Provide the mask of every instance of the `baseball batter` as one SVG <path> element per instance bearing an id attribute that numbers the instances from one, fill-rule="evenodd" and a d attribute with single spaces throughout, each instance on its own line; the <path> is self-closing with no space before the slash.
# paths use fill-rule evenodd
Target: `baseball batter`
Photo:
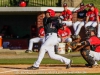
<path id="1" fill-rule="evenodd" d="M 33 65 L 27 68 L 28 69 L 33 69 L 34 70 L 39 69 L 39 66 L 46 52 L 47 52 L 50 57 L 51 58 L 57 60 L 59 60 L 67 65 L 66 68 L 70 68 L 71 64 L 71 60 L 56 54 L 55 53 L 54 48 L 54 44 L 55 46 L 58 42 L 57 32 L 58 30 L 62 25 L 62 24 L 58 22 L 60 22 L 56 16 L 55 18 L 55 11 L 51 9 L 48 9 L 46 13 L 47 14 L 50 16 L 47 18 L 46 17 L 44 22 L 46 23 L 44 23 L 45 37 L 45 41 L 42 45 L 40 49 L 39 55 L 37 60 L 36 63 L 35 61 Z"/>
<path id="2" fill-rule="evenodd" d="M 72 26 L 72 12 L 68 9 L 67 4 L 68 3 L 64 3 L 63 6 L 64 10 L 61 14 L 60 18 L 64 21 L 61 22 L 67 26 Z"/>
<path id="3" fill-rule="evenodd" d="M 76 37 L 80 36 L 79 35 L 80 29 L 81 31 L 82 25 L 83 27 L 85 23 L 87 10 L 85 9 L 82 10 L 78 12 L 77 13 L 77 21 L 73 24 L 73 28 L 75 32 L 74 35 Z M 80 10 L 83 6 L 84 8 L 84 3 L 80 3 Z"/>
<path id="4" fill-rule="evenodd" d="M 29 44 L 28 50 L 25 51 L 25 53 L 32 53 L 33 44 L 35 43 L 42 42 L 43 44 L 43 39 L 45 34 L 43 26 L 42 25 L 39 29 L 39 33 L 38 31 L 39 37 L 34 38 L 30 39 Z"/>
<path id="5" fill-rule="evenodd" d="M 99 12 L 97 8 L 96 9 L 93 3 L 90 3 L 89 8 L 90 6 L 90 8 L 87 13 L 86 16 L 87 16 L 86 20 L 85 29 L 87 26 L 91 26 L 96 27 L 98 24 L 98 31 L 97 36 L 100 37 L 100 32 L 99 19 Z"/>
<path id="6" fill-rule="evenodd" d="M 87 62 L 88 64 L 85 66 L 91 67 L 99 65 L 97 63 L 97 61 L 100 61 L 100 40 L 96 35 L 96 29 L 94 27 L 90 26 L 88 30 L 87 35 L 89 36 L 89 40 L 88 38 L 87 40 L 82 42 L 76 45 L 87 45 L 85 46 L 90 45 L 91 46 L 91 50 L 82 49 L 81 52 L 81 53 L 83 57 Z"/>

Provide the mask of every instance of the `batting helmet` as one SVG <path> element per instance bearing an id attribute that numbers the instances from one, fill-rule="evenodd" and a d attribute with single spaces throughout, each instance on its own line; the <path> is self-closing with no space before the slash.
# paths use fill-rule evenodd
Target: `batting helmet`
<path id="1" fill-rule="evenodd" d="M 51 9 L 48 9 L 46 12 L 50 14 L 50 17 L 54 17 L 55 15 L 55 11 Z"/>

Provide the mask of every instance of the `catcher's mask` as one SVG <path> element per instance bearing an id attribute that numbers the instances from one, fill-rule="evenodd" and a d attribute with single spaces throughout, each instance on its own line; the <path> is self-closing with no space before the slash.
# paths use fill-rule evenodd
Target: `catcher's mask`
<path id="1" fill-rule="evenodd" d="M 92 32 L 94 32 L 95 36 L 96 34 L 96 28 L 91 26 L 88 26 L 86 29 L 86 36 L 88 37 L 92 36 L 91 33 Z"/>

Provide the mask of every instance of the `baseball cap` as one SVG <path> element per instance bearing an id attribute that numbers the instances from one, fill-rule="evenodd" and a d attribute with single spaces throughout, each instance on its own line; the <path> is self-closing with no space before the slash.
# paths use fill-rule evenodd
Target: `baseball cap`
<path id="1" fill-rule="evenodd" d="M 84 3 L 80 3 L 80 6 L 84 6 Z"/>
<path id="2" fill-rule="evenodd" d="M 94 7 L 94 5 L 95 4 L 91 3 L 90 2 L 89 7 Z"/>
<path id="3" fill-rule="evenodd" d="M 67 7 L 67 3 L 65 3 L 64 2 L 63 7 Z"/>

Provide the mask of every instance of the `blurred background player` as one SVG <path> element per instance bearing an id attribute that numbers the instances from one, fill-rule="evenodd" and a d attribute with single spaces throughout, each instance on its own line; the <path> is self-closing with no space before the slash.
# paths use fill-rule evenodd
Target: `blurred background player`
<path id="1" fill-rule="evenodd" d="M 61 61 L 62 62 L 66 64 L 66 68 L 70 68 L 71 66 L 72 61 L 71 60 L 59 55 L 55 54 L 54 47 L 58 42 L 57 32 L 58 30 L 62 25 L 59 20 L 58 17 L 55 17 L 55 11 L 51 9 L 49 9 L 46 11 L 47 15 L 48 13 L 50 17 L 49 18 L 45 18 L 45 22 L 44 20 L 45 24 L 44 23 L 45 36 L 45 41 L 42 45 L 40 49 L 38 58 L 34 63 L 33 65 L 27 68 L 28 69 L 33 69 L 34 70 L 39 69 L 40 64 L 46 52 L 47 52 L 50 57 L 50 58 Z"/>
<path id="2" fill-rule="evenodd" d="M 86 14 L 86 21 L 85 28 L 88 28 L 86 27 L 91 26 L 96 27 L 98 24 L 99 26 L 99 12 L 97 8 L 96 9 L 93 3 L 90 3 L 89 5 L 89 9 L 90 8 Z M 98 25 L 98 32 L 97 34 L 99 38 L 100 36 L 100 28 Z"/>
<path id="3" fill-rule="evenodd" d="M 63 25 L 63 27 L 58 30 L 58 37 L 60 38 L 60 42 L 72 42 L 71 36 L 71 32 L 69 28 L 65 25 Z"/>
<path id="4" fill-rule="evenodd" d="M 67 3 L 64 3 L 63 6 L 64 10 L 61 14 L 60 18 L 64 21 L 61 22 L 67 26 L 72 26 L 72 13 L 68 8 Z"/>
<path id="5" fill-rule="evenodd" d="M 85 23 L 87 10 L 85 9 L 81 10 L 82 7 L 84 7 L 84 3 L 80 3 L 80 10 L 82 11 L 77 12 L 77 21 L 73 24 L 73 28 L 75 33 L 74 32 L 73 38 L 75 39 L 79 38 L 79 33 L 82 27 L 82 25 L 83 27 Z"/>
<path id="6" fill-rule="evenodd" d="M 45 34 L 44 29 L 44 27 L 42 26 L 40 27 L 39 28 L 38 36 L 40 36 L 35 38 L 30 39 L 29 44 L 28 50 L 25 51 L 25 53 L 32 53 L 33 45 L 35 43 L 42 42 L 43 44 L 43 39 Z"/>
<path id="7" fill-rule="evenodd" d="M 58 35 L 59 39 L 58 37 L 59 42 L 64 43 L 68 43 L 72 42 L 71 34 L 71 30 L 65 25 L 63 25 L 63 27 L 58 30 Z M 72 51 L 72 50 L 69 46 L 67 50 L 70 51 L 68 50 Z"/>

